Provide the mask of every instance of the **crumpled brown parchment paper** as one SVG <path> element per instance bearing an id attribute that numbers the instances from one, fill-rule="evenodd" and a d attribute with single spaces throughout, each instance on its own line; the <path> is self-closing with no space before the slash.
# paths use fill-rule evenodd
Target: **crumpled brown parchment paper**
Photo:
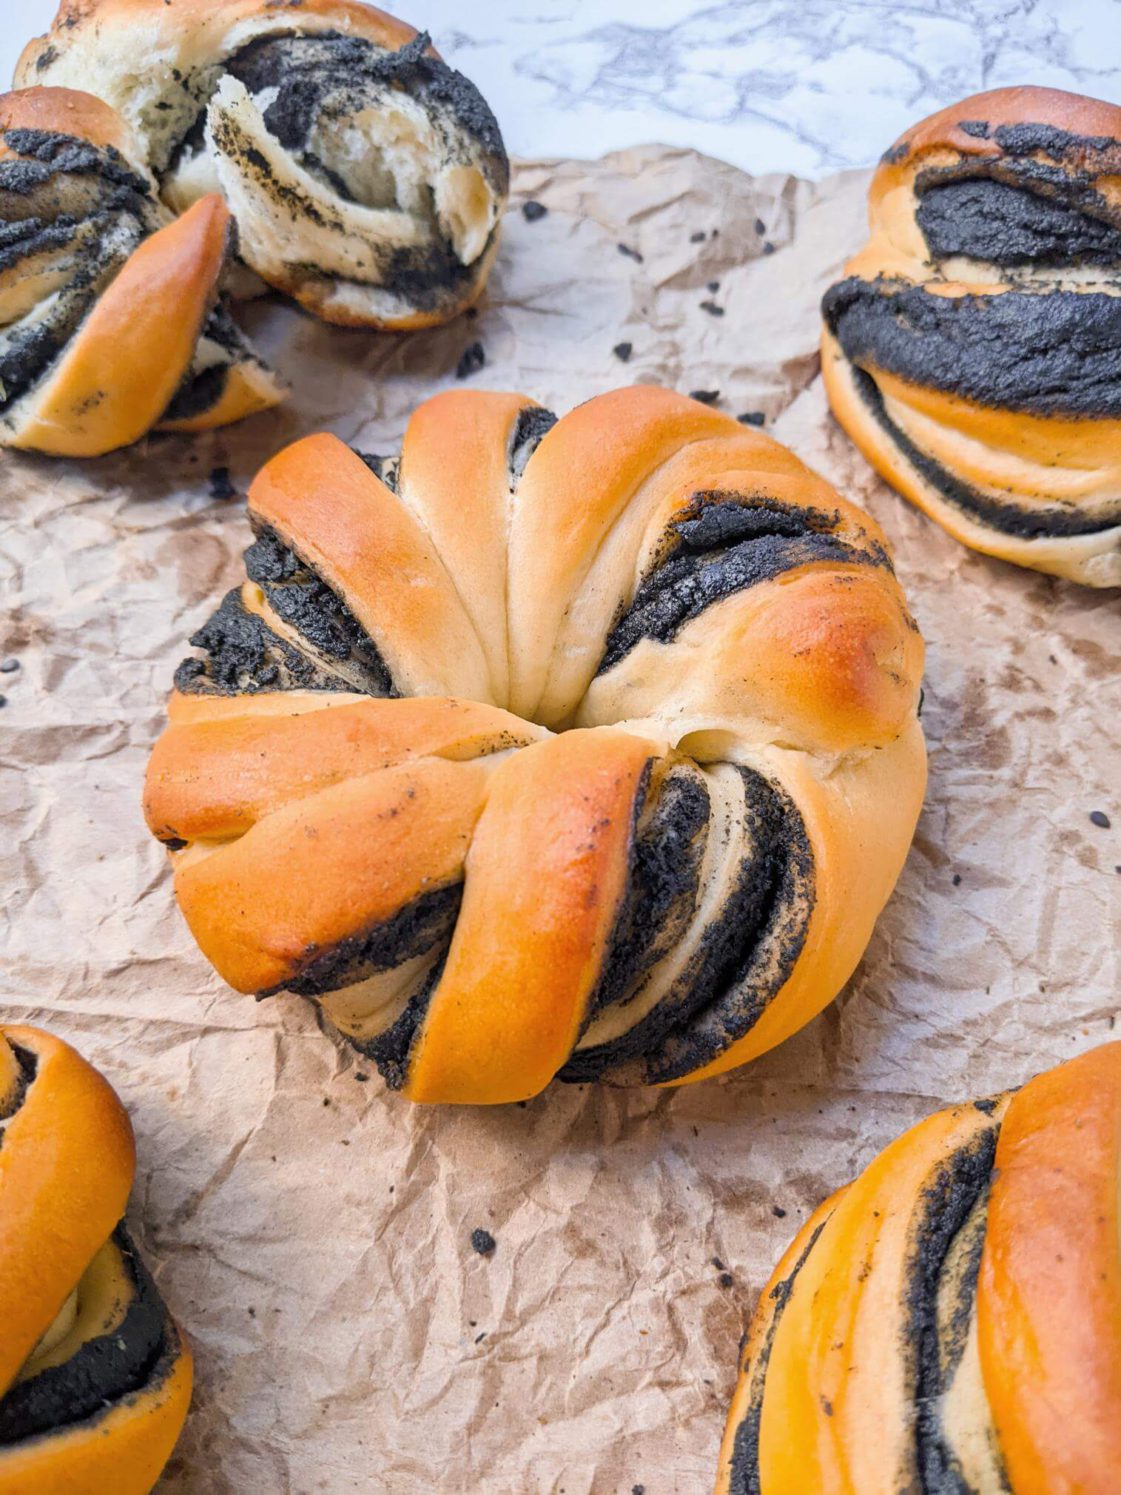
<path id="1" fill-rule="evenodd" d="M 499 266 L 478 319 L 404 338 L 332 331 L 273 303 L 253 305 L 246 320 L 295 390 L 285 409 L 209 439 L 157 439 L 123 456 L 83 465 L 4 454 L 0 479 L 0 554 L 7 604 L 0 649 L 21 667 L 1 676 L 2 1016 L 50 1025 L 106 1070 L 137 1126 L 140 1166 L 129 1218 L 196 1351 L 194 1411 L 162 1488 L 175 1492 L 439 1492 L 443 1495 L 690 1495 L 710 1489 L 740 1334 L 772 1263 L 808 1210 L 903 1128 L 945 1100 L 995 1091 L 1109 1037 L 1117 1004 L 1121 921 L 1121 618 L 1117 593 L 1094 593 L 971 555 L 879 484 L 828 415 L 817 374 L 817 300 L 863 236 L 865 176 L 759 179 L 688 152 L 647 147 L 594 162 L 521 163 Z M 310 1008 L 294 997 L 256 1005 L 213 977 L 174 908 L 163 853 L 144 831 L 139 806 L 143 769 L 186 638 L 241 575 L 244 503 L 211 497 L 211 471 L 227 465 L 241 493 L 259 464 L 290 439 L 325 426 L 366 450 L 394 450 L 411 406 L 453 381 L 461 354 L 478 339 L 487 357 L 475 385 L 520 389 L 561 410 L 620 383 L 645 380 L 713 392 L 730 412 L 765 411 L 768 428 L 884 523 L 929 649 L 924 718 L 932 758 L 929 797 L 908 866 L 857 976 L 841 999 L 791 1043 L 725 1079 L 671 1092 L 556 1087 L 527 1106 L 487 1111 L 419 1110 L 384 1092 L 375 1071 L 319 1033 Z M 548 216 L 529 223 L 517 206 L 529 197 L 548 205 Z M 469 1247 L 478 1226 L 497 1239 L 489 1259 Z M 1113 816 L 1109 831 L 1090 824 L 1095 808 Z"/>

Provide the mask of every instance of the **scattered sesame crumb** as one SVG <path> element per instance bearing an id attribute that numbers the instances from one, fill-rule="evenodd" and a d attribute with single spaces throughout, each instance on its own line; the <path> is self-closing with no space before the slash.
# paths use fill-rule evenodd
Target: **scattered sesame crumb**
<path id="1" fill-rule="evenodd" d="M 214 500 L 227 501 L 236 497 L 238 491 L 231 480 L 229 467 L 225 466 L 217 466 L 209 473 L 210 495 Z"/>
<path id="2" fill-rule="evenodd" d="M 457 365 L 455 377 L 459 380 L 464 380 L 480 370 L 484 367 L 486 360 L 485 350 L 481 341 L 475 341 L 466 348 Z"/>

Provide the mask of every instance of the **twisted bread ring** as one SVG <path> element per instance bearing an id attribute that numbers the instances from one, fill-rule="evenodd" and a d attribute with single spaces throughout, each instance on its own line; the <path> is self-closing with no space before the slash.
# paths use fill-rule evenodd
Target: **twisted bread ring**
<path id="1" fill-rule="evenodd" d="M 722 1451 L 716 1495 L 800 1495 L 806 1491 L 890 1495 L 910 1489 L 958 1495 L 1043 1492 L 1113 1495 L 1121 1485 L 1121 1262 L 1118 1175 L 1121 1158 L 1121 1044 L 1110 1044 L 1044 1073 L 1016 1093 L 940 1111 L 895 1141 L 852 1183 L 824 1203 L 798 1234 L 760 1298 L 748 1337 Z"/>
<path id="2" fill-rule="evenodd" d="M 171 1453 L 187 1413 L 192 1379 L 191 1357 L 121 1222 L 135 1170 L 134 1140 L 126 1113 L 108 1083 L 69 1046 L 37 1028 L 9 1026 L 0 1029 L 0 1387 L 0 1495 L 101 1495 L 143 1495 L 152 1488 Z"/>
<path id="3" fill-rule="evenodd" d="M 202 198 L 180 220 L 171 221 L 123 120 L 97 98 L 63 89 L 36 88 L 0 97 L 0 444 L 68 456 L 95 456 L 136 441 L 151 429 L 194 431 L 224 424 L 276 403 L 282 392 L 251 350 L 223 307 L 218 294 L 234 236 L 228 212 L 219 197 Z"/>
<path id="4" fill-rule="evenodd" d="M 225 979 L 244 993 L 304 993 L 413 1100 L 495 1102 L 531 1097 L 554 1078 L 671 1083 L 722 1072 L 770 1048 L 815 1016 L 852 973 L 904 861 L 924 791 L 925 753 L 916 710 L 923 651 L 877 527 L 774 441 L 703 405 L 662 389 L 637 387 L 594 398 L 560 420 L 519 394 L 451 392 L 427 401 L 410 420 L 399 459 L 363 458 L 327 434 L 300 441 L 267 464 L 251 487 L 248 580 L 191 639 L 206 655 L 185 661 L 147 780 L 148 825 L 170 848 L 178 900 L 202 949 Z"/>
<path id="5" fill-rule="evenodd" d="M 206 192 L 223 194 L 239 224 L 241 256 L 258 277 L 331 323 L 394 329 L 420 328 L 447 321 L 479 298 L 494 258 L 510 173 L 499 128 L 487 104 L 469 81 L 448 67 L 414 29 L 357 0 L 75 0 L 64 0 L 49 34 L 28 44 L 17 68 L 17 82 L 87 87 L 114 106 L 134 128 L 169 205 L 182 212 Z"/>
<path id="6" fill-rule="evenodd" d="M 883 477 L 966 545 L 1016 563 L 1101 588 L 1121 583 L 1121 108 L 1043 88 L 1013 88 L 977 95 L 914 126 L 886 153 L 873 179 L 869 197 L 871 239 L 824 298 L 823 372 L 830 401 L 840 423 Z"/>

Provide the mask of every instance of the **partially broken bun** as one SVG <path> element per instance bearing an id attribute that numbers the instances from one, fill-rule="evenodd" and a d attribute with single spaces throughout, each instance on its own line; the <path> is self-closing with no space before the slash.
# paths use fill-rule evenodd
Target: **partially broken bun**
<path id="1" fill-rule="evenodd" d="M 239 222 L 242 258 L 257 276 L 329 322 L 403 330 L 443 323 L 478 299 L 493 260 L 510 177 L 499 125 L 475 86 L 440 60 L 425 35 L 368 5 L 340 0 L 103 0 L 65 0 L 48 35 L 29 44 L 16 71 L 19 81 L 87 87 L 115 106 L 138 134 L 167 204 L 180 213 L 210 192 L 221 193 Z"/>

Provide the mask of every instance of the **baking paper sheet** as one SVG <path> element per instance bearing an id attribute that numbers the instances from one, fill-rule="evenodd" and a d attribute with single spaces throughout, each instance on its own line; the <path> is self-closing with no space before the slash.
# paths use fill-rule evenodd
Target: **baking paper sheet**
<path id="1" fill-rule="evenodd" d="M 49 1025 L 106 1070 L 133 1114 L 141 1158 L 129 1220 L 197 1355 L 194 1411 L 162 1487 L 170 1492 L 469 1492 L 473 1495 L 690 1495 L 710 1489 L 740 1334 L 771 1265 L 807 1212 L 900 1130 L 945 1100 L 992 1092 L 1109 1037 L 1117 1003 L 1121 899 L 1120 600 L 973 556 L 879 484 L 828 415 L 817 373 L 817 301 L 862 237 L 866 176 L 755 179 L 689 152 L 644 148 L 589 163 L 522 162 L 492 290 L 477 318 L 408 338 L 338 332 L 267 301 L 245 318 L 295 390 L 285 409 L 208 439 L 156 439 L 123 456 L 85 464 L 3 455 L 0 482 L 0 557 L 8 606 L 0 649 L 21 667 L 0 677 L 3 1017 Z M 375 1070 L 319 1033 L 311 1008 L 294 997 L 256 1004 L 225 989 L 196 950 L 174 906 L 163 852 L 146 834 L 139 807 L 144 766 L 186 638 L 242 574 L 244 501 L 211 497 L 213 470 L 227 466 L 240 494 L 261 462 L 297 435 L 327 427 L 367 451 L 394 451 L 411 406 L 454 381 L 462 354 L 477 340 L 486 354 L 474 386 L 519 389 L 560 410 L 625 381 L 717 392 L 723 409 L 752 413 L 883 523 L 929 648 L 924 718 L 931 754 L 930 792 L 911 858 L 859 972 L 842 998 L 792 1042 L 732 1077 L 673 1092 L 557 1087 L 525 1106 L 479 1111 L 418 1109 L 385 1092 Z M 489 1258 L 470 1248 L 477 1227 L 498 1242 Z M 532 198 L 549 208 L 528 222 L 519 206 Z"/>

